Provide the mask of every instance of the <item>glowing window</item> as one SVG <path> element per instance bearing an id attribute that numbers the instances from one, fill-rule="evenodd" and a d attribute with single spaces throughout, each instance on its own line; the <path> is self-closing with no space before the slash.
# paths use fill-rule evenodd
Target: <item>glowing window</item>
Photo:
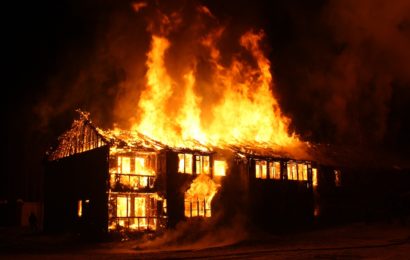
<path id="1" fill-rule="evenodd" d="M 335 180 L 335 184 L 337 187 L 341 186 L 341 174 L 340 170 L 334 170 Z"/>
<path id="2" fill-rule="evenodd" d="M 307 165 L 302 163 L 299 163 L 298 166 L 298 180 L 306 180 L 306 181 L 308 180 L 307 171 Z"/>
<path id="3" fill-rule="evenodd" d="M 226 161 L 219 160 L 215 160 L 214 163 L 213 172 L 214 176 L 225 176 L 226 174 L 226 167 L 227 169 Z"/>
<path id="4" fill-rule="evenodd" d="M 146 166 L 145 165 L 145 158 L 141 157 L 136 157 L 135 160 L 135 173 L 138 174 L 144 174 Z"/>
<path id="5" fill-rule="evenodd" d="M 269 162 L 269 178 L 272 179 L 280 179 L 280 162 Z"/>
<path id="6" fill-rule="evenodd" d="M 82 215 L 83 209 L 82 204 L 82 200 L 79 200 L 78 203 L 78 210 L 77 214 L 78 212 L 78 217 L 81 217 Z"/>
<path id="7" fill-rule="evenodd" d="M 209 174 L 209 156 L 195 156 L 196 164 L 196 173 L 199 174 L 203 173 L 205 174 Z"/>
<path id="8" fill-rule="evenodd" d="M 289 161 L 291 162 L 287 162 L 287 172 L 288 180 L 297 180 L 297 167 L 295 162 Z"/>
<path id="9" fill-rule="evenodd" d="M 178 166 L 178 171 L 179 173 L 183 173 L 192 174 L 193 159 L 193 155 L 191 154 L 178 154 L 179 161 Z"/>
<path id="10" fill-rule="evenodd" d="M 267 177 L 267 162 L 265 161 L 256 161 L 255 164 L 255 177 L 257 178 L 266 179 Z"/>
<path id="11" fill-rule="evenodd" d="M 145 217 L 146 215 L 146 198 L 144 197 L 136 197 L 134 200 L 134 215 L 137 217 Z"/>
<path id="12" fill-rule="evenodd" d="M 129 157 L 125 157 L 119 156 L 118 159 L 118 171 L 119 173 L 128 174 L 131 172 L 131 159 Z"/>
<path id="13" fill-rule="evenodd" d="M 211 217 L 211 200 L 204 197 L 198 198 L 200 197 L 190 200 L 189 199 L 185 199 L 184 203 L 185 213 L 185 217 L 189 217 L 187 218 L 194 217 Z"/>
<path id="14" fill-rule="evenodd" d="M 128 210 L 129 198 L 128 198 L 124 196 L 120 196 L 118 197 L 117 198 L 117 217 L 127 217 L 128 215 Z"/>
<path id="15" fill-rule="evenodd" d="M 316 168 L 312 168 L 312 183 L 313 187 L 319 186 L 318 185 L 318 181 L 317 170 Z"/>

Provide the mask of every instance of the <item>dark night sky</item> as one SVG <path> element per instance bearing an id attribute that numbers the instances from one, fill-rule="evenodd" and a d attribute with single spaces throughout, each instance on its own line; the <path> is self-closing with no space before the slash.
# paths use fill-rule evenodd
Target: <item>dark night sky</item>
<path id="1" fill-rule="evenodd" d="M 228 24 L 234 31 L 249 27 L 263 28 L 267 35 L 266 43 L 276 82 L 276 93 L 284 113 L 292 118 L 292 127 L 302 138 L 316 142 L 361 146 L 387 151 L 405 157 L 410 155 L 410 126 L 408 113 L 410 106 L 410 4 L 405 1 L 327 1 L 322 0 L 308 1 L 218 1 L 202 1 L 222 21 Z M 0 198 L 38 199 L 41 195 L 41 165 L 44 152 L 60 133 L 69 127 L 74 116 L 76 107 L 91 111 L 96 122 L 105 127 L 111 126 L 114 116 L 113 107 L 119 92 L 118 85 L 129 76 L 126 69 L 128 61 L 117 52 L 123 41 L 133 43 L 147 43 L 144 20 L 131 11 L 131 1 L 20 1 L 4 6 L 2 41 L 5 45 L 3 49 L 3 88 L 7 88 L 8 92 L 3 91 L 2 111 L 6 129 L 5 138 L 7 143 L 0 186 Z M 135 48 L 135 56 L 146 51 L 136 46 L 130 46 Z M 183 5 L 184 1 L 174 1 Z"/>

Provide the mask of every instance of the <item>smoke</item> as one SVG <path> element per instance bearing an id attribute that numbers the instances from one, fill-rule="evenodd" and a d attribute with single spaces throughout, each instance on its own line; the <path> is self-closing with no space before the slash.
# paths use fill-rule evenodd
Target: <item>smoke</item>
<path id="1" fill-rule="evenodd" d="M 218 45 L 224 62 L 228 63 L 232 53 L 238 53 L 237 38 L 250 28 L 264 28 L 269 42 L 275 84 L 274 91 L 285 114 L 292 119 L 292 128 L 305 139 L 318 142 L 369 145 L 386 145 L 405 148 L 409 141 L 407 133 L 410 127 L 404 111 L 409 108 L 410 62 L 410 5 L 407 1 L 396 1 L 392 3 L 381 1 L 315 1 L 308 3 L 304 1 L 262 1 L 250 4 L 245 2 L 229 1 L 223 4 L 218 1 L 202 1 L 201 6 L 191 1 L 148 1 L 142 2 L 124 1 L 117 3 L 87 1 L 81 4 L 68 4 L 72 16 L 81 19 L 76 24 L 68 26 L 61 34 L 78 30 L 59 51 L 58 68 L 49 78 L 48 86 L 43 96 L 39 97 L 34 112 L 38 120 L 38 128 L 45 129 L 57 126 L 63 130 L 69 123 L 62 125 L 58 120 L 68 121 L 76 107 L 90 111 L 93 119 L 100 126 L 111 127 L 115 122 L 126 129 L 139 120 L 138 101 L 145 84 L 146 64 L 146 54 L 150 46 L 150 33 L 157 32 L 168 35 L 172 44 L 167 55 L 167 66 L 171 67 L 170 74 L 177 81 L 183 81 L 181 71 L 186 70 L 181 64 L 191 65 L 193 53 L 199 52 L 187 45 L 194 37 L 200 37 L 211 28 L 216 28 L 214 34 L 224 33 Z M 218 99 L 218 92 L 203 87 L 209 79 L 206 75 L 207 65 L 199 59 L 197 66 L 199 72 L 197 92 L 202 96 L 214 98 L 201 103 L 205 110 L 210 109 Z M 153 17 L 170 19 L 167 27 L 152 23 Z M 176 108 L 169 106 L 170 111 Z"/>
<path id="2" fill-rule="evenodd" d="M 356 144 L 367 146 L 389 144 L 398 147 L 401 141 L 407 145 L 409 139 L 403 134 L 409 130 L 409 124 L 402 118 L 404 109 L 409 108 L 409 85 L 410 51 L 408 47 L 410 42 L 410 3 L 406 1 L 397 1 L 393 3 L 381 1 L 320 1 L 310 5 L 306 4 L 303 9 L 290 4 L 286 6 L 287 14 L 284 19 L 287 23 L 288 33 L 285 46 L 273 42 L 278 48 L 274 53 L 274 62 L 279 84 L 278 90 L 284 110 L 291 115 L 295 128 L 307 138 L 321 142 Z M 274 28 L 274 34 L 282 32 Z"/>
<path id="3" fill-rule="evenodd" d="M 227 246 L 235 244 L 245 240 L 248 238 L 248 230 L 246 230 L 246 222 L 244 218 L 237 216 L 228 224 L 221 226 L 218 225 L 215 216 L 213 222 L 208 222 L 204 220 L 181 222 L 177 225 L 175 229 L 169 229 L 159 236 L 152 239 L 146 237 L 139 241 L 136 250 L 155 251 L 160 250 L 164 251 L 171 250 L 198 250 L 207 248 Z"/>

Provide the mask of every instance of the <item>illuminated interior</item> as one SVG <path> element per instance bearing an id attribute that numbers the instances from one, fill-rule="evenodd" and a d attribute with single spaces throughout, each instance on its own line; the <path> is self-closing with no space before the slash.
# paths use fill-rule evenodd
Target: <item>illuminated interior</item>
<path id="1" fill-rule="evenodd" d="M 274 162 L 269 162 L 269 177 L 270 179 L 274 179 L 278 180 L 281 179 L 280 172 L 281 172 L 280 167 L 280 162 L 276 161 Z"/>
<path id="2" fill-rule="evenodd" d="M 255 172 L 256 178 L 265 179 L 267 178 L 267 162 L 265 161 L 256 161 L 255 164 Z"/>
<path id="3" fill-rule="evenodd" d="M 110 167 L 110 185 L 111 189 L 121 190 L 125 191 L 150 189 L 154 188 L 155 179 L 156 161 L 156 155 L 147 153 L 147 154 L 140 153 L 135 156 L 135 154 L 129 155 L 120 155 L 116 156 L 116 167 Z"/>
<path id="4" fill-rule="evenodd" d="M 218 160 L 214 160 L 213 173 L 214 176 L 225 176 L 226 174 L 227 165 L 226 161 Z"/>
<path id="5" fill-rule="evenodd" d="M 288 180 L 295 180 L 304 181 L 308 181 L 308 166 L 306 163 L 302 162 L 297 163 L 294 161 L 288 161 L 287 164 L 287 174 Z"/>
<path id="6" fill-rule="evenodd" d="M 317 170 L 316 168 L 312 168 L 312 183 L 313 187 L 317 187 L 318 185 L 318 181 Z"/>
<path id="7" fill-rule="evenodd" d="M 189 218 L 194 217 L 211 217 L 211 203 L 214 196 L 218 190 L 219 186 L 207 175 L 201 174 L 193 181 L 189 189 L 185 192 L 184 199 L 184 207 L 185 217 Z"/>
<path id="8" fill-rule="evenodd" d="M 109 230 L 117 230 L 124 228 L 131 230 L 156 230 L 159 228 L 158 223 L 159 216 L 163 214 L 163 212 L 157 212 L 161 208 L 157 205 L 163 205 L 163 203 L 159 204 L 158 201 L 163 201 L 156 194 L 132 193 L 113 193 L 115 192 L 109 194 Z"/>
<path id="9" fill-rule="evenodd" d="M 193 155 L 191 154 L 181 154 L 183 153 L 179 154 L 178 155 L 179 160 L 178 165 L 178 171 L 179 173 L 192 174 L 193 170 Z"/>

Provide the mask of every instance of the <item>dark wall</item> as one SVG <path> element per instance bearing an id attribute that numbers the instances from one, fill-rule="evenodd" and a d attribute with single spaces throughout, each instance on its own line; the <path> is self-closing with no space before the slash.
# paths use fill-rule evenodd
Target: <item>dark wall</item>
<path id="1" fill-rule="evenodd" d="M 184 192 L 188 189 L 195 175 L 183 174 L 178 173 L 178 154 L 172 151 L 166 151 L 166 193 L 167 203 L 168 223 L 168 227 L 173 228 L 181 221 L 185 219 L 184 214 Z"/>
<path id="2" fill-rule="evenodd" d="M 229 222 L 234 218 L 238 216 L 243 216 L 247 217 L 249 214 L 249 188 L 248 167 L 242 161 L 231 158 L 228 161 L 228 168 L 225 177 L 222 178 L 221 183 L 221 188 L 214 198 L 212 204 L 213 211 L 218 218 L 222 221 Z"/>
<path id="3" fill-rule="evenodd" d="M 90 231 L 94 233 L 104 232 L 107 230 L 108 216 L 108 209 L 107 188 L 109 175 L 108 168 L 109 147 L 105 146 L 99 148 L 69 157 L 58 160 L 45 163 L 45 185 L 44 208 L 44 227 L 45 231 L 54 232 L 79 230 L 83 232 Z M 80 219 L 77 214 L 78 201 L 83 199 L 83 215 Z M 84 202 L 89 199 L 89 203 Z"/>
<path id="4" fill-rule="evenodd" d="M 250 159 L 249 162 L 250 167 L 248 173 L 250 189 L 250 215 L 254 224 L 267 230 L 275 231 L 281 229 L 288 229 L 298 228 L 310 225 L 313 220 L 314 205 L 313 190 L 310 181 L 304 181 L 288 180 L 282 176 L 286 175 L 285 163 L 282 162 L 281 172 L 282 180 L 259 179 L 255 178 L 255 160 Z"/>
<path id="5" fill-rule="evenodd" d="M 390 221 L 410 214 L 410 171 L 401 169 L 371 168 L 366 167 L 346 168 L 341 168 L 341 184 L 338 188 L 334 182 L 334 173 L 332 167 L 321 167 L 319 174 L 319 185 L 317 191 L 320 210 L 320 221 L 323 223 L 336 223 L 356 221 Z"/>

